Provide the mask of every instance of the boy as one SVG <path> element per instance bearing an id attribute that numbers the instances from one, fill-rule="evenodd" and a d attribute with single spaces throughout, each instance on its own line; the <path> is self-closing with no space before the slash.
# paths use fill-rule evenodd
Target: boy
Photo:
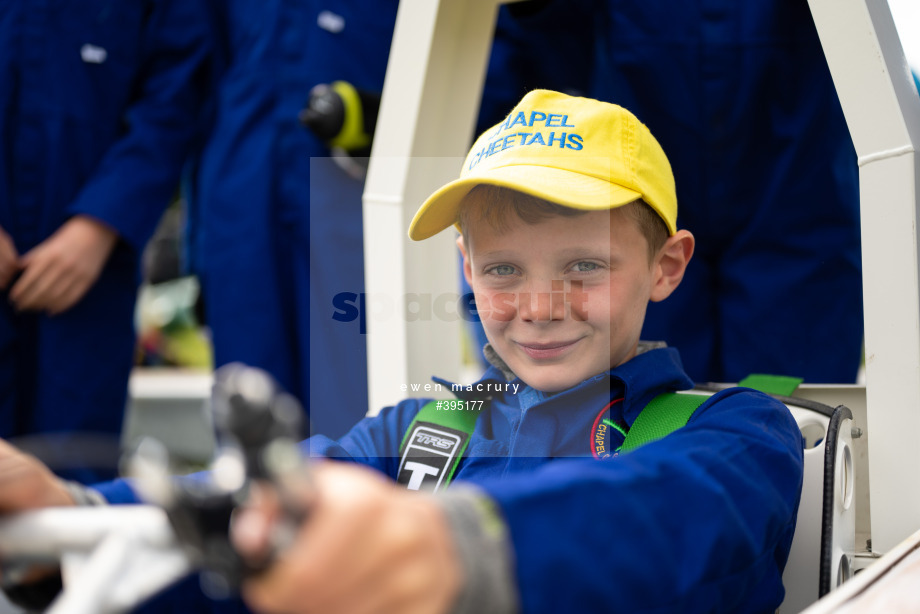
<path id="1" fill-rule="evenodd" d="M 421 240 L 458 223 L 465 275 L 473 287 L 490 345 L 487 351 L 493 365 L 479 382 L 460 391 L 465 401 L 482 402 L 464 455 L 454 471 L 457 487 L 430 496 L 410 492 L 450 480 L 449 470 L 426 465 L 433 455 L 411 456 L 409 449 L 426 426 L 412 422 L 425 403 L 411 398 L 366 419 L 338 441 L 316 436 L 303 445 L 313 455 L 353 461 L 378 471 L 335 462 L 315 463 L 309 516 L 295 539 L 268 570 L 245 585 L 243 594 L 256 610 L 268 612 L 579 612 L 583 611 L 728 612 L 773 612 L 783 598 L 781 574 L 791 543 L 802 476 L 801 434 L 787 409 L 767 396 L 744 389 L 723 390 L 701 405 L 683 428 L 626 454 L 617 452 L 637 417 L 658 394 L 692 387 L 672 349 L 639 350 L 639 335 L 647 302 L 664 300 L 679 283 L 693 249 L 693 235 L 676 227 L 676 203 L 670 165 L 654 138 L 634 116 L 617 106 L 546 91 L 528 93 L 502 124 L 484 134 L 473 146 L 460 177 L 425 201 L 410 227 L 410 237 Z M 277 505 L 263 492 L 255 506 L 236 519 L 233 539 L 244 554 L 256 556 L 267 546 Z M 98 487 L 111 502 L 126 499 L 123 482 Z M 425 440 L 437 449 L 443 442 L 429 431 Z"/>

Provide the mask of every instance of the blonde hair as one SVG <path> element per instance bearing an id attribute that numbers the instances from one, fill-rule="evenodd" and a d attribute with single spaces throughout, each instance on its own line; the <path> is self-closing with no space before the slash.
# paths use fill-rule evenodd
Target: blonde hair
<path id="1" fill-rule="evenodd" d="M 513 189 L 486 184 L 481 184 L 474 187 L 464 198 L 459 209 L 457 222 L 464 237 L 464 242 L 468 245 L 467 229 L 472 221 L 485 223 L 500 233 L 508 232 L 512 224 L 513 215 L 528 224 L 535 224 L 554 216 L 571 217 L 582 215 L 589 211 L 570 208 Z M 668 228 L 658 213 L 641 198 L 622 207 L 636 223 L 647 242 L 650 263 L 669 236 Z"/>

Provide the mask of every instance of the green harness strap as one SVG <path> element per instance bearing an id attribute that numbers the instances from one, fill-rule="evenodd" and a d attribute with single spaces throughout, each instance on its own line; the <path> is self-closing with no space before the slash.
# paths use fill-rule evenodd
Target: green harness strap
<path id="1" fill-rule="evenodd" d="M 617 449 L 617 453 L 629 452 L 645 444 L 662 438 L 685 425 L 696 410 L 709 398 L 711 394 L 678 393 L 673 392 L 659 394 L 641 411 L 629 429 L 621 446 Z M 424 405 L 413 420 L 406 432 L 400 447 L 400 453 L 404 463 L 411 434 L 417 433 L 416 426 L 443 427 L 456 433 L 459 439 L 437 487 L 438 490 L 446 488 L 452 479 L 471 437 L 481 410 L 448 410 L 440 409 L 442 402 L 432 401 Z M 803 380 L 799 378 L 761 374 L 752 374 L 742 380 L 739 385 L 774 395 L 790 396 Z"/>
<path id="2" fill-rule="evenodd" d="M 410 489 L 441 490 L 450 483 L 471 438 L 475 425 L 483 406 L 483 402 L 429 401 L 419 411 L 410 424 L 400 445 L 400 468 L 397 482 L 406 484 Z M 413 464 L 436 481 L 425 483 L 426 479 L 421 479 L 413 486 L 409 486 L 412 479 L 404 469 Z M 476 409 L 466 409 L 472 404 Z"/>
<path id="3" fill-rule="evenodd" d="M 710 395 L 670 393 L 662 393 L 654 398 L 641 412 L 630 427 L 621 446 L 617 449 L 618 453 L 631 451 L 647 443 L 659 439 L 684 426 L 699 406 L 708 399 Z"/>
<path id="4" fill-rule="evenodd" d="M 738 386 L 751 388 L 772 395 L 787 396 L 791 396 L 804 379 L 794 377 L 764 374 L 750 374 L 739 382 Z"/>
<path id="5" fill-rule="evenodd" d="M 427 422 L 454 429 L 471 435 L 475 427 L 476 422 L 482 409 L 468 410 L 443 410 L 438 408 L 438 401 L 429 401 L 419 411 L 414 418 L 401 443 L 400 448 L 405 447 L 406 439 L 412 431 L 412 427 L 418 422 Z"/>
<path id="6" fill-rule="evenodd" d="M 628 452 L 652 441 L 659 439 L 684 426 L 699 406 L 709 398 L 710 394 L 664 393 L 657 396 L 643 409 L 630 428 L 622 444 L 616 452 Z M 801 382 L 802 378 L 765 374 L 752 374 L 739 381 L 738 386 L 751 388 L 772 395 L 791 396 Z"/>

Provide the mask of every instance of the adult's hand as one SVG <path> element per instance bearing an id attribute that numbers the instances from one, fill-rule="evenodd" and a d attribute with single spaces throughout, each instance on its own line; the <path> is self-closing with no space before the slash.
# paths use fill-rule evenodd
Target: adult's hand
<path id="1" fill-rule="evenodd" d="M 258 612 L 296 614 L 335 612 L 343 614 L 430 614 L 450 611 L 463 584 L 461 567 L 444 513 L 431 496 L 405 491 L 371 470 L 349 464 L 327 461 L 315 464 L 312 483 L 315 491 L 303 500 L 309 502 L 308 514 L 293 543 L 281 551 L 268 569 L 244 584 L 243 595 L 250 606 Z M 253 505 L 237 514 L 233 526 L 233 542 L 242 554 L 254 560 L 261 559 L 272 540 L 271 530 L 280 512 L 278 501 L 264 488 L 254 498 Z"/>
<path id="2" fill-rule="evenodd" d="M 47 467 L 34 457 L 20 451 L 5 441 L 0 440 L 0 513 L 8 513 L 55 506 L 68 506 L 76 504 L 69 492 L 62 483 Z"/>
<path id="3" fill-rule="evenodd" d="M 75 505 L 75 501 L 59 479 L 43 464 L 33 456 L 24 453 L 0 439 L 0 514 L 12 513 L 48 507 Z M 8 598 L 25 606 L 41 605 L 40 609 L 44 609 L 60 588 L 59 571 L 58 566 L 42 564 L 18 569 L 16 579 L 11 582 L 9 578 L 0 577 Z M 48 593 L 48 586 L 52 587 Z"/>
<path id="4" fill-rule="evenodd" d="M 19 269 L 19 256 L 11 237 L 0 227 L 0 290 L 6 289 L 8 285 Z"/>
<path id="5" fill-rule="evenodd" d="M 117 241 L 117 235 L 111 228 L 88 216 L 78 215 L 70 219 L 47 239 L 19 258 L 19 267 L 24 271 L 10 291 L 9 298 L 17 310 L 40 310 L 55 315 L 67 310 L 79 301 L 98 278 L 104 265 Z"/>

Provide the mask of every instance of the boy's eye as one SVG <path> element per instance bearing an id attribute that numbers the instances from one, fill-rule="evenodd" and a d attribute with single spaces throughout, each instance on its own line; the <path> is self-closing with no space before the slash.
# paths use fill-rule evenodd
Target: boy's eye
<path id="1" fill-rule="evenodd" d="M 498 265 L 491 268 L 486 271 L 487 273 L 502 276 L 514 275 L 515 271 L 514 267 L 509 265 Z"/>
<path id="2" fill-rule="evenodd" d="M 571 269 L 575 272 L 590 272 L 594 271 L 598 269 L 597 263 L 583 261 L 575 264 Z"/>

